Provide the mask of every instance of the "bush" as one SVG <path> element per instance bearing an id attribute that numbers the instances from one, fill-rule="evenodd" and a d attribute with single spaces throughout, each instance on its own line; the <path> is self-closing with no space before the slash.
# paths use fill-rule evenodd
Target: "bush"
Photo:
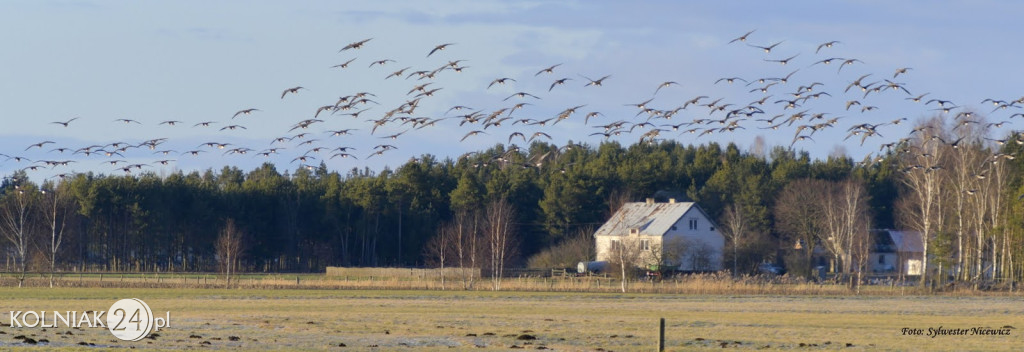
<path id="1" fill-rule="evenodd" d="M 588 231 L 580 231 L 576 236 L 569 238 L 530 257 L 527 262 L 528 267 L 534 269 L 561 268 L 575 268 L 578 263 L 582 261 L 589 261 L 593 260 L 595 251 L 593 239 Z"/>

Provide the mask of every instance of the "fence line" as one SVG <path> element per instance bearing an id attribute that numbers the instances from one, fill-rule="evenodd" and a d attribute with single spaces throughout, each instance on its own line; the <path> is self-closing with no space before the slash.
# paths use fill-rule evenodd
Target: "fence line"
<path id="1" fill-rule="evenodd" d="M 491 290 L 490 280 L 476 275 L 442 279 L 438 277 L 430 278 L 374 276 L 329 276 L 325 274 L 251 274 L 233 275 L 230 287 L 242 289 L 355 289 L 378 290 Z M 757 295 L 762 294 L 785 295 L 854 295 L 858 294 L 845 283 L 818 283 L 783 277 L 764 277 L 756 276 L 736 278 L 717 274 L 699 274 L 656 282 L 652 280 L 631 281 L 627 283 L 627 292 L 638 293 L 694 294 L 703 295 L 730 294 Z M 225 288 L 227 284 L 222 274 L 214 273 L 58 273 L 55 277 L 55 286 L 62 287 L 159 288 Z M 524 276 L 503 280 L 502 291 L 591 292 L 621 293 L 621 281 L 615 278 L 598 276 Z M 1020 291 L 980 291 L 961 288 L 935 291 L 917 286 L 887 285 L 875 285 L 860 287 L 862 295 L 1005 295 L 1020 296 Z M 29 273 L 24 284 L 31 287 L 45 287 L 49 285 L 48 273 Z M 17 278 L 9 273 L 0 273 L 0 287 L 14 287 L 18 285 Z"/>

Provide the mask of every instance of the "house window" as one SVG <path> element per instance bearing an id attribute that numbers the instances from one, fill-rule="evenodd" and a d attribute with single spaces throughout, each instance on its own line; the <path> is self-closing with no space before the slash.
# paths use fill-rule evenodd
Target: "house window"
<path id="1" fill-rule="evenodd" d="M 613 252 L 620 250 L 621 244 L 619 240 L 611 240 L 610 245 L 610 250 Z"/>
<path id="2" fill-rule="evenodd" d="M 698 226 L 697 225 L 697 219 L 689 219 L 688 223 L 690 231 L 691 230 L 696 230 Z"/>
<path id="3" fill-rule="evenodd" d="M 640 242 L 641 249 L 645 251 L 650 251 L 650 241 L 647 239 L 642 239 Z"/>
<path id="4" fill-rule="evenodd" d="M 632 235 L 637 235 L 639 233 L 639 229 L 635 228 L 633 228 L 629 230 L 631 236 Z"/>
<path id="5" fill-rule="evenodd" d="M 885 261 L 885 257 L 884 255 L 880 255 L 879 257 L 878 264 L 886 264 Z"/>

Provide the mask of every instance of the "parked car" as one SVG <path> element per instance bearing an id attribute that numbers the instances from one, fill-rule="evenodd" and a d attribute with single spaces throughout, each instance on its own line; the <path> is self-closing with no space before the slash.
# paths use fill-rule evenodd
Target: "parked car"
<path id="1" fill-rule="evenodd" d="M 761 263 L 758 267 L 759 272 L 763 274 L 781 275 L 785 274 L 785 269 L 775 264 L 771 263 Z"/>

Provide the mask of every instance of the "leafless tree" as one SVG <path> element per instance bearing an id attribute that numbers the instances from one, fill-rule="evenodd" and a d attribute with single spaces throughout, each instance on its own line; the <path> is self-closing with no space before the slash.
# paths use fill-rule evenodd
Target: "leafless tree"
<path id="1" fill-rule="evenodd" d="M 241 257 L 244 251 L 243 233 L 236 226 L 234 219 L 227 219 L 223 228 L 215 243 L 215 250 L 225 275 L 226 286 L 230 288 L 231 279 L 237 272 Z"/>
<path id="2" fill-rule="evenodd" d="M 875 240 L 867 230 L 863 236 L 856 236 L 852 238 L 851 254 L 854 259 L 855 264 L 854 269 L 856 273 L 856 280 L 850 280 L 856 283 L 855 286 L 855 292 L 860 295 L 861 286 L 864 280 L 863 275 L 865 271 L 867 271 L 871 251 Z"/>
<path id="3" fill-rule="evenodd" d="M 712 259 L 715 253 L 715 249 L 708 244 L 703 242 L 696 243 L 691 243 L 686 246 L 686 257 L 690 262 L 691 268 L 695 271 L 706 271 L 713 270 Z"/>
<path id="4" fill-rule="evenodd" d="M 818 235 L 822 230 L 821 220 L 822 214 L 819 200 L 825 187 L 825 181 L 810 179 L 799 179 L 791 182 L 785 186 L 781 192 L 774 208 L 777 229 L 789 239 L 796 251 L 798 262 L 788 262 L 787 264 L 791 272 L 810 276 L 810 270 L 812 266 L 814 246 Z"/>
<path id="5" fill-rule="evenodd" d="M 761 159 L 765 159 L 767 154 L 767 144 L 765 138 L 761 135 L 757 135 L 749 147 L 749 153 Z"/>
<path id="6" fill-rule="evenodd" d="M 1006 168 L 999 154 L 985 157 L 986 151 L 979 148 L 974 152 L 982 156 L 973 178 L 973 188 L 968 191 L 968 202 L 971 206 L 972 219 L 971 224 L 974 240 L 973 257 L 971 261 L 972 273 L 971 277 L 977 288 L 981 280 L 994 278 L 998 277 L 1000 255 L 999 248 L 1006 242 L 998 239 L 999 233 L 1006 235 L 1003 204 L 1006 173 Z"/>
<path id="7" fill-rule="evenodd" d="M 903 155 L 901 162 L 902 172 L 901 181 L 907 191 L 904 199 L 899 201 L 900 218 L 903 225 L 918 232 L 921 240 L 923 251 L 921 270 L 921 285 L 925 286 L 928 282 L 929 258 L 929 244 L 941 225 L 940 215 L 942 176 L 946 173 L 942 164 L 945 150 L 943 140 L 943 126 L 941 117 L 936 117 L 919 124 L 910 142 L 909 151 Z"/>
<path id="8" fill-rule="evenodd" d="M 955 147 L 948 145 L 943 146 L 948 162 L 948 169 L 945 175 L 945 181 L 949 187 L 947 194 L 952 207 L 950 214 L 954 222 L 952 225 L 955 230 L 956 240 L 954 274 L 957 279 L 966 281 L 969 275 L 967 268 L 967 261 L 970 256 L 967 249 L 969 237 L 977 234 L 969 228 L 974 218 L 971 213 L 980 209 L 969 209 L 969 202 L 977 201 L 979 197 L 972 197 L 978 193 L 978 181 L 977 176 L 982 173 L 979 169 L 982 165 L 983 153 L 978 146 L 978 142 L 982 140 L 981 129 L 973 127 L 982 123 L 972 124 L 966 123 L 957 125 L 952 131 L 956 142 Z"/>
<path id="9" fill-rule="evenodd" d="M 40 211 L 50 233 L 49 242 L 45 245 L 49 264 L 49 284 L 51 288 L 54 286 L 54 276 L 55 268 L 61 245 L 64 239 L 65 233 L 68 229 L 67 222 L 73 213 L 75 203 L 71 198 L 69 193 L 64 190 L 64 184 L 55 184 L 48 182 L 43 185 L 39 205 Z"/>
<path id="10" fill-rule="evenodd" d="M 659 240 L 656 238 L 647 239 L 649 244 L 646 250 L 641 243 L 639 255 L 639 261 L 649 266 L 654 266 L 658 267 L 660 271 L 664 271 L 680 267 L 691 245 L 682 236 L 666 236 Z"/>
<path id="11" fill-rule="evenodd" d="M 621 286 L 621 290 L 624 294 L 628 288 L 628 282 L 635 272 L 635 267 L 642 253 L 641 242 L 637 235 L 621 236 L 620 238 L 611 240 L 609 258 L 610 264 L 619 269 Z"/>
<path id="12" fill-rule="evenodd" d="M 869 237 L 869 233 L 871 217 L 868 211 L 867 193 L 862 183 L 851 179 L 834 183 L 827 183 L 818 202 L 822 212 L 822 222 L 824 230 L 820 240 L 839 262 L 840 271 L 847 274 L 854 273 L 855 266 L 853 261 L 855 249 L 855 243 L 863 242 L 863 237 Z"/>
<path id="13" fill-rule="evenodd" d="M 974 254 L 970 264 L 972 268 L 971 273 L 971 278 L 975 284 L 975 288 L 984 277 L 984 261 L 987 237 L 991 226 L 988 215 L 993 211 L 987 207 L 990 205 L 989 199 L 989 193 L 992 193 L 992 183 L 983 181 L 973 184 L 978 187 L 971 190 L 968 199 L 968 203 L 971 207 L 970 219 L 971 231 L 974 238 Z"/>
<path id="14" fill-rule="evenodd" d="M 18 281 L 19 288 L 23 286 L 27 269 L 27 256 L 32 234 L 31 221 L 33 207 L 36 200 L 36 189 L 30 184 L 16 185 L 7 189 L 0 200 L 0 231 L 7 240 L 13 245 L 17 258 L 19 274 Z"/>
<path id="15" fill-rule="evenodd" d="M 484 228 L 489 251 L 489 262 L 492 275 L 492 289 L 496 291 L 500 290 L 502 277 L 507 261 L 515 254 L 515 228 L 514 221 L 516 217 L 516 212 L 512 204 L 505 199 L 499 199 L 489 203 L 485 209 L 484 222 Z"/>
<path id="16" fill-rule="evenodd" d="M 734 276 L 738 275 L 738 249 L 740 245 L 744 245 L 747 240 L 747 234 L 750 223 L 746 216 L 741 204 L 737 203 L 733 203 L 727 206 L 722 216 L 722 234 L 731 242 L 733 249 L 733 265 L 732 272 Z"/>
<path id="17" fill-rule="evenodd" d="M 868 202 L 869 198 L 867 191 L 863 183 L 849 178 L 838 185 L 845 211 L 843 216 L 847 250 L 850 254 L 847 259 L 846 267 L 861 269 L 856 272 L 861 273 L 866 262 L 866 258 L 869 252 L 869 248 L 872 243 L 870 231 L 872 227 L 872 218 Z M 853 258 L 857 258 L 858 254 L 862 254 L 858 264 L 853 263 Z"/>
<path id="18" fill-rule="evenodd" d="M 823 185 L 820 198 L 814 200 L 821 212 L 821 216 L 820 220 L 822 231 L 819 235 L 818 239 L 833 256 L 835 259 L 832 266 L 833 271 L 849 272 L 849 266 L 847 261 L 850 253 L 847 244 L 847 237 L 850 233 L 844 229 L 845 222 L 843 218 L 845 214 L 843 203 L 840 199 L 840 195 L 835 184 L 827 181 Z M 835 265 L 837 260 L 840 265 Z"/>
<path id="19" fill-rule="evenodd" d="M 1007 277 L 1007 263 L 1010 235 L 1007 224 L 1007 207 L 1003 202 L 1009 192 L 1005 192 L 1007 188 L 1008 170 L 1005 160 L 998 160 L 1005 155 L 994 154 L 988 159 L 987 177 L 993 185 L 989 186 L 996 191 L 987 193 L 987 198 L 990 203 L 989 208 L 993 210 L 990 213 L 992 228 L 991 234 L 992 242 L 992 254 L 994 269 L 994 277 Z M 997 233 L 1001 236 L 1001 240 L 996 238 Z M 998 264 L 995 258 L 999 258 Z"/>
<path id="20" fill-rule="evenodd" d="M 631 201 L 632 195 L 629 190 L 619 189 L 614 189 L 610 194 L 608 198 L 608 212 L 604 218 L 609 218 L 614 214 L 625 204 Z"/>
<path id="21" fill-rule="evenodd" d="M 456 223 L 445 223 L 438 229 L 438 233 L 427 242 L 424 250 L 425 257 L 440 269 L 441 289 L 446 290 L 446 279 L 444 270 L 446 264 L 446 260 L 453 248 L 452 241 L 458 231 Z"/>
<path id="22" fill-rule="evenodd" d="M 463 284 L 463 289 L 469 290 L 475 283 L 482 259 L 483 245 L 481 219 L 480 213 L 475 211 L 458 211 L 452 219 L 452 236 L 451 241 L 453 260 L 456 261 L 459 268 Z"/>

